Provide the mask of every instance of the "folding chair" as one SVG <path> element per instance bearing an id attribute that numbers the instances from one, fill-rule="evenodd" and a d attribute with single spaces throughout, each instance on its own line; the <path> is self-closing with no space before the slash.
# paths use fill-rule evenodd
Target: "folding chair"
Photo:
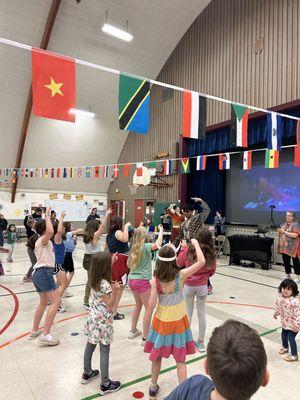
<path id="1" fill-rule="evenodd" d="M 216 256 L 217 257 L 219 256 L 224 247 L 226 238 L 225 235 L 219 235 L 215 238 L 215 242 Z"/>

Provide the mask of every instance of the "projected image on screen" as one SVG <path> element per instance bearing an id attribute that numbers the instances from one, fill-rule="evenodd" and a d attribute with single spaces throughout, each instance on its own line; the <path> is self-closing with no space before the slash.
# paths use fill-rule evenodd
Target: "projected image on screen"
<path id="1" fill-rule="evenodd" d="M 240 180 L 242 183 L 240 187 L 240 194 L 241 203 L 243 210 L 268 211 L 270 206 L 271 205 L 275 205 L 277 211 L 296 210 L 300 210 L 300 168 L 295 168 L 292 162 L 281 163 L 279 169 L 267 169 L 263 166 L 257 166 L 248 171 L 240 171 Z"/>

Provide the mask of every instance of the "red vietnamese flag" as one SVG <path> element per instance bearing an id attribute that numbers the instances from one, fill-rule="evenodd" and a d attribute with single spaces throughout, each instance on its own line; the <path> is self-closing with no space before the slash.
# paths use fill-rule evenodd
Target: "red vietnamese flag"
<path id="1" fill-rule="evenodd" d="M 32 81 L 33 103 L 33 113 L 38 116 L 73 122 L 75 122 L 75 115 L 69 113 L 70 108 L 75 108 L 76 102 L 75 67 L 75 59 L 67 58 L 38 49 L 32 49 Z"/>

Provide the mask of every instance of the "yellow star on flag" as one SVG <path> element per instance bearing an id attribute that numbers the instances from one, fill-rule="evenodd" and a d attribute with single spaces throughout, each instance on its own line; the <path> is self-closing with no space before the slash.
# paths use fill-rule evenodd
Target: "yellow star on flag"
<path id="1" fill-rule="evenodd" d="M 61 90 L 63 83 L 56 83 L 52 77 L 51 78 L 51 84 L 45 85 L 44 86 L 49 89 L 51 90 L 51 96 L 52 98 L 57 94 L 64 96 Z"/>

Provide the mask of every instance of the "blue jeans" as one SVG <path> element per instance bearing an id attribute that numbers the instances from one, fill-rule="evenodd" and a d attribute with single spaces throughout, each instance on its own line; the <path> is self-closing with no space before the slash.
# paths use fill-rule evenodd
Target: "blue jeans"
<path id="1" fill-rule="evenodd" d="M 39 267 L 34 271 L 33 276 L 33 282 L 37 292 L 46 292 L 55 291 L 57 287 L 55 281 L 53 277 L 53 274 L 54 268 L 48 267 Z"/>
<path id="2" fill-rule="evenodd" d="M 290 344 L 290 349 L 292 357 L 293 356 L 297 356 L 297 346 L 295 338 L 296 338 L 298 332 L 294 332 L 290 330 L 287 330 L 282 328 L 281 336 L 282 340 L 282 344 L 283 348 L 288 349 Z"/>

